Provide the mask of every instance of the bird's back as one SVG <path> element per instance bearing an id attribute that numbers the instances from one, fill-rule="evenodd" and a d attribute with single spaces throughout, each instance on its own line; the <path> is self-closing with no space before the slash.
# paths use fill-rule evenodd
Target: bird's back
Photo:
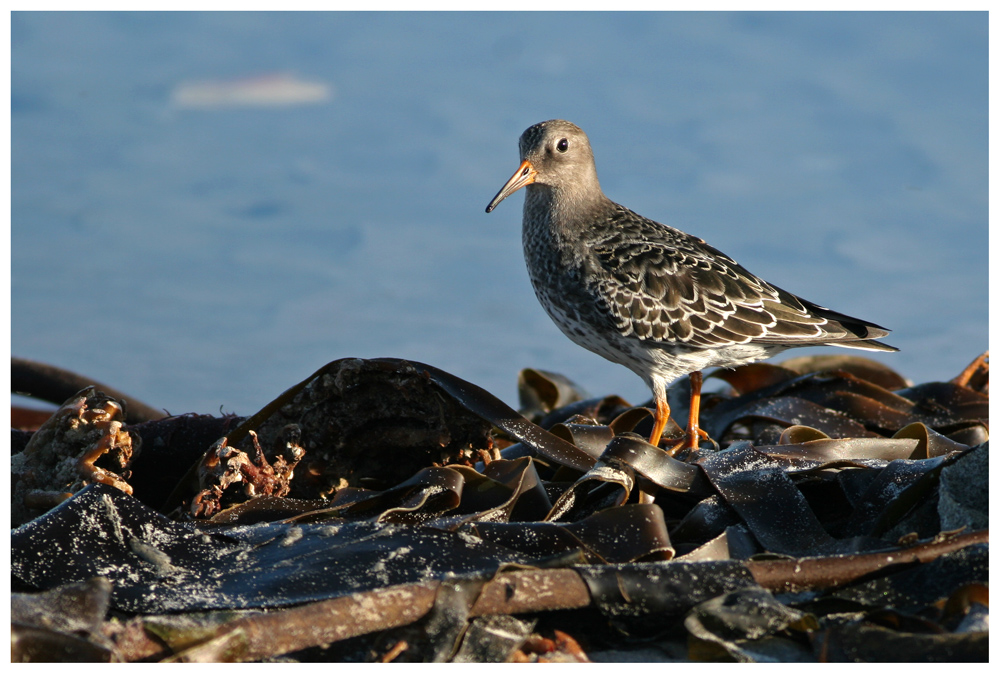
<path id="1" fill-rule="evenodd" d="M 710 349 L 742 344 L 783 347 L 831 344 L 872 350 L 895 351 L 894 347 L 873 341 L 889 332 L 880 326 L 836 312 L 798 297 L 755 276 L 725 254 L 696 237 L 644 217 L 609 200 L 602 213 L 586 213 L 586 221 L 568 229 L 578 236 L 560 236 L 558 226 L 538 227 L 532 252 L 526 237 L 525 251 L 535 288 L 550 314 L 560 299 L 552 294 L 567 295 L 573 311 L 589 314 L 587 319 L 624 337 L 657 345 Z M 536 239 L 550 237 L 545 244 Z"/>

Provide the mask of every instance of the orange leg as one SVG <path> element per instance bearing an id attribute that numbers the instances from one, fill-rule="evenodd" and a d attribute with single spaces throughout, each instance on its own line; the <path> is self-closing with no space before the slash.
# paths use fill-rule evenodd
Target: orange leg
<path id="1" fill-rule="evenodd" d="M 701 371 L 696 371 L 689 375 L 691 390 L 688 424 L 684 439 L 668 451 L 672 456 L 684 449 L 692 450 L 697 449 L 701 439 L 709 439 L 708 434 L 699 427 L 701 391 L 703 379 Z"/>
<path id="2" fill-rule="evenodd" d="M 657 446 L 660 441 L 663 431 L 669 420 L 670 413 L 670 409 L 667 402 L 665 390 L 661 393 L 654 387 L 654 396 L 656 409 L 654 416 L 654 424 L 649 440 L 650 444 Z M 653 503 L 655 499 L 653 494 L 640 490 L 638 492 L 638 503 L 643 504 Z"/>
<path id="3" fill-rule="evenodd" d="M 665 392 L 661 395 L 657 393 L 654 395 L 656 409 L 654 417 L 654 425 L 648 442 L 654 446 L 658 446 L 664 429 L 668 422 L 670 414 L 670 410 Z"/>
<path id="4" fill-rule="evenodd" d="M 690 449 L 697 449 L 700 438 L 709 439 L 708 433 L 701 429 L 699 424 L 700 416 L 701 391 L 703 380 L 703 376 L 701 371 L 690 373 L 691 391 L 689 422 L 687 432 L 688 439 Z"/>

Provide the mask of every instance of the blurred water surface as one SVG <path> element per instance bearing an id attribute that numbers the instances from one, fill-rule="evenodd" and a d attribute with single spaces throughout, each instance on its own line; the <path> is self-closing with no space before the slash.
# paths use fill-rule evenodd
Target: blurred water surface
<path id="1" fill-rule="evenodd" d="M 517 138 L 525 127 L 547 118 L 568 118 L 589 132 L 605 193 L 638 212 L 703 237 L 754 272 L 810 300 L 888 326 L 901 353 L 875 356 L 917 382 L 951 378 L 988 345 L 988 14 L 984 13 L 12 13 L 11 121 L 12 173 L 12 352 L 97 378 L 173 413 L 231 411 L 247 415 L 328 361 L 343 357 L 400 356 L 436 365 L 516 403 L 516 371 L 530 366 L 564 373 L 595 394 L 617 393 L 638 404 L 649 394 L 635 375 L 568 342 L 538 306 L 524 271 L 520 240 L 520 194 L 486 216 L 484 206 L 517 166 Z"/>

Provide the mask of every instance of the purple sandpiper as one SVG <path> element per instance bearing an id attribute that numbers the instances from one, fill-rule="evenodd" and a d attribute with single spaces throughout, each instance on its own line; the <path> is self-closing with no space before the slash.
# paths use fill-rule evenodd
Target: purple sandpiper
<path id="1" fill-rule="evenodd" d="M 487 214 L 518 189 L 527 187 L 523 212 L 522 240 L 527 269 L 537 297 L 553 321 L 573 342 L 637 373 L 651 389 L 655 400 L 654 426 L 648 442 L 658 445 L 670 414 L 666 393 L 668 385 L 683 374 L 691 375 L 691 409 L 684 439 L 671 448 L 672 455 L 684 448 L 694 449 L 706 434 L 698 427 L 702 370 L 709 367 L 731 368 L 764 359 L 792 347 L 830 345 L 874 351 L 899 350 L 874 340 L 889 334 L 883 327 L 821 307 L 764 281 L 703 240 L 644 217 L 608 199 L 601 191 L 589 139 L 578 126 L 563 120 L 549 120 L 530 127 L 519 137 L 520 167 L 486 207 Z"/>

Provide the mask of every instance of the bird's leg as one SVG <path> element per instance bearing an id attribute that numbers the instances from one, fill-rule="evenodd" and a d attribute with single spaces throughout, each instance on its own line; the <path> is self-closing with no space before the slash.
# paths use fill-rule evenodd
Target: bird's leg
<path id="1" fill-rule="evenodd" d="M 691 390 L 688 424 L 684 439 L 668 451 L 672 456 L 684 449 L 694 450 L 698 448 L 699 442 L 702 438 L 709 439 L 708 433 L 699 428 L 701 391 L 703 379 L 703 375 L 699 370 L 689 375 Z"/>
<path id="2" fill-rule="evenodd" d="M 666 391 L 664 387 L 654 385 L 653 390 L 656 410 L 654 416 L 654 423 L 649 441 L 653 446 L 657 446 L 661 438 L 663 432 L 669 420 L 670 410 L 666 396 Z M 655 499 L 653 494 L 639 489 L 638 494 L 638 503 L 643 504 L 653 503 Z"/>
<path id="3" fill-rule="evenodd" d="M 670 410 L 667 400 L 665 390 L 655 389 L 654 396 L 656 409 L 654 417 L 654 425 L 648 442 L 654 446 L 658 446 L 663 432 L 669 420 Z"/>
<path id="4" fill-rule="evenodd" d="M 703 380 L 703 375 L 699 370 L 689 375 L 691 387 L 691 395 L 689 409 L 689 420 L 686 439 L 689 444 L 689 449 L 697 449 L 700 438 L 709 439 L 708 433 L 699 427 L 700 413 L 701 391 Z"/>

